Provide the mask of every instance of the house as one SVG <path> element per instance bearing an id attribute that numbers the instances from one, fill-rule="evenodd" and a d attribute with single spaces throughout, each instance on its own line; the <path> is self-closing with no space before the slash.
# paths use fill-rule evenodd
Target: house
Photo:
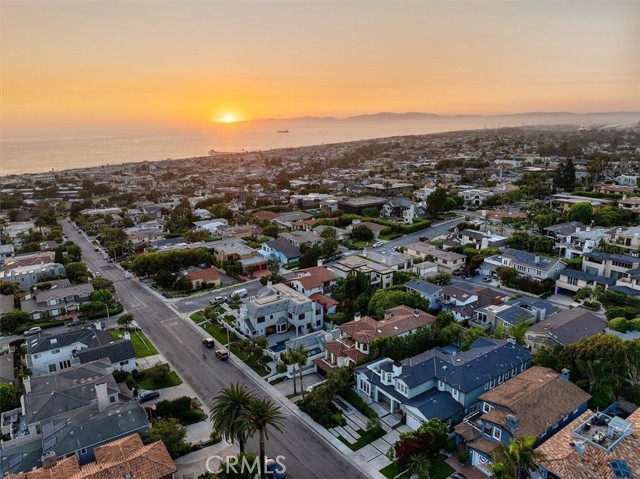
<path id="1" fill-rule="evenodd" d="M 15 248 L 19 248 L 23 246 L 23 236 L 28 234 L 30 230 L 35 229 L 35 223 L 32 221 L 21 221 L 19 222 L 10 222 L 4 225 L 3 229 L 5 234 L 11 241 Z"/>
<path id="2" fill-rule="evenodd" d="M 561 271 L 565 269 L 567 265 L 558 259 L 547 257 L 510 248 L 506 248 L 502 254 L 485 258 L 480 268 L 481 275 L 491 275 L 495 273 L 499 267 L 506 267 L 515 269 L 520 275 L 541 281 L 549 278 L 554 279 L 558 277 Z"/>
<path id="3" fill-rule="evenodd" d="M 413 279 L 404 284 L 406 292 L 414 291 L 418 293 L 423 297 L 429 300 L 429 310 L 438 310 L 441 306 L 439 302 L 438 303 L 439 294 L 443 287 L 420 279 Z"/>
<path id="4" fill-rule="evenodd" d="M 472 205 L 479 206 L 485 202 L 488 198 L 495 195 L 496 193 L 490 190 L 482 189 L 470 189 L 464 191 L 460 193 L 464 200 L 464 205 Z"/>
<path id="5" fill-rule="evenodd" d="M 338 241 L 340 241 L 350 238 L 350 233 L 346 229 L 338 228 L 333 226 L 325 225 L 320 225 L 312 228 L 313 232 L 320 236 L 325 229 L 330 229 L 335 232 L 335 236 Z"/>
<path id="6" fill-rule="evenodd" d="M 578 221 L 572 221 L 570 222 L 565 222 L 549 226 L 544 228 L 545 234 L 548 237 L 552 239 L 557 243 L 561 243 L 565 242 L 567 237 L 578 231 L 584 231 L 588 226 Z"/>
<path id="7" fill-rule="evenodd" d="M 415 218 L 424 217 L 424 214 L 419 215 L 417 210 L 418 206 L 411 201 L 411 199 L 404 197 L 398 197 L 387 200 L 380 212 L 381 217 L 403 222 L 406 224 L 412 224 Z"/>
<path id="8" fill-rule="evenodd" d="M 499 378 L 505 380 L 526 370 L 532 362 L 532 355 L 525 349 L 511 341 L 488 338 L 480 338 L 471 344 L 467 351 L 451 353 L 442 348 L 435 348 L 414 357 L 397 362 L 387 358 L 373 361 L 355 368 L 356 386 L 357 391 L 393 412 L 404 411 L 407 426 L 416 430 L 423 421 L 436 418 L 451 424 L 459 422 L 475 403 L 481 394 L 497 386 Z"/>
<path id="9" fill-rule="evenodd" d="M 418 309 L 414 309 L 404 305 L 400 305 L 385 311 L 384 319 L 377 320 L 368 316 L 361 317 L 360 313 L 356 313 L 353 320 L 340 325 L 341 336 L 335 340 L 325 343 L 325 357 L 315 362 L 316 366 L 323 371 L 328 372 L 334 368 L 348 366 L 364 359 L 368 356 L 371 344 L 378 338 L 385 337 L 405 336 L 415 332 L 420 328 L 428 325 L 436 321 L 434 316 Z"/>
<path id="10" fill-rule="evenodd" d="M 53 277 L 63 275 L 65 271 L 64 265 L 54 262 L 48 262 L 35 265 L 21 266 L 15 266 L 15 263 L 7 263 L 4 268 L 0 271 L 0 281 L 7 282 L 15 282 L 19 284 L 22 289 L 26 289 L 31 286 L 36 284 L 46 277 Z"/>
<path id="11" fill-rule="evenodd" d="M 323 238 L 313 233 L 308 232 L 304 231 L 293 231 L 279 234 L 278 237 L 287 241 L 299 249 L 304 245 L 311 247 L 312 246 L 321 244 L 324 240 Z"/>
<path id="12" fill-rule="evenodd" d="M 0 245 L 0 260 L 2 260 L 6 261 L 8 259 L 13 257 L 15 253 L 14 245 L 12 244 L 4 244 Z"/>
<path id="13" fill-rule="evenodd" d="M 20 300 L 22 310 L 27 312 L 33 320 L 37 320 L 50 317 L 55 317 L 68 314 L 79 310 L 80 305 L 90 301 L 94 289 L 91 283 L 73 285 L 67 280 L 57 280 L 52 282 L 50 290 L 35 291 Z"/>
<path id="14" fill-rule="evenodd" d="M 506 237 L 492 234 L 488 232 L 484 232 L 476 230 L 464 229 L 456 235 L 459 240 L 461 245 L 465 247 L 472 247 L 476 249 L 495 248 L 504 248 L 506 244 Z"/>
<path id="15" fill-rule="evenodd" d="M 626 253 L 637 257 L 640 253 L 640 225 L 628 228 L 623 229 L 621 228 L 617 228 L 611 240 L 611 243 L 620 248 L 624 249 Z M 640 200 L 640 198 L 633 198 L 637 200 Z"/>
<path id="16" fill-rule="evenodd" d="M 438 265 L 438 271 L 451 274 L 455 271 L 461 270 L 465 267 L 466 261 L 466 256 L 453 252 L 447 251 L 443 251 L 430 244 L 421 242 L 417 242 L 408 245 L 404 247 L 404 252 L 409 255 L 415 258 L 421 258 L 426 257 Z"/>
<path id="17" fill-rule="evenodd" d="M 469 284 L 471 283 L 462 283 L 455 284 L 450 284 L 443 287 L 438 294 L 438 301 L 441 306 L 443 311 L 449 311 L 453 313 L 456 320 L 461 321 L 470 320 L 474 318 L 478 309 L 490 305 L 498 305 L 507 299 L 507 298 L 497 291 L 490 288 Z"/>
<path id="18" fill-rule="evenodd" d="M 640 176 L 630 175 L 621 175 L 615 178 L 615 180 L 617 185 L 635 188 L 640 185 Z"/>
<path id="19" fill-rule="evenodd" d="M 606 228 L 593 228 L 588 226 L 583 230 L 579 230 L 571 234 L 565 238 L 564 242 L 556 243 L 555 247 L 560 249 L 560 255 L 568 259 L 575 259 L 581 257 L 585 254 L 593 251 L 603 242 L 609 242 L 611 238 L 611 231 Z"/>
<path id="20" fill-rule="evenodd" d="M 393 276 L 394 270 L 387 266 L 372 260 L 364 256 L 347 256 L 338 260 L 332 265 L 330 269 L 335 272 L 338 277 L 345 277 L 352 273 L 364 273 L 369 279 L 370 285 L 374 288 L 385 288 L 393 285 Z"/>
<path id="21" fill-rule="evenodd" d="M 550 206 L 555 209 L 562 212 L 567 212 L 573 205 L 581 203 L 588 203 L 592 206 L 594 213 L 598 212 L 602 207 L 614 204 L 614 201 L 605 199 L 586 197 L 578 196 L 567 193 L 560 193 L 551 195 Z"/>
<path id="22" fill-rule="evenodd" d="M 640 197 L 624 197 L 623 199 L 618 201 L 618 205 L 622 208 L 631 211 L 636 212 L 640 212 Z"/>
<path id="23" fill-rule="evenodd" d="M 597 275 L 577 270 L 565 269 L 560 274 L 556 282 L 556 294 L 562 294 L 567 293 L 572 295 L 580 289 L 584 288 L 606 290 L 607 288 L 616 284 L 616 279 Z"/>
<path id="24" fill-rule="evenodd" d="M 327 295 L 319 293 L 314 293 L 309 296 L 312 300 L 317 302 L 323 309 L 325 316 L 335 314 L 340 303 L 340 302 L 334 299 Z"/>
<path id="25" fill-rule="evenodd" d="M 377 239 L 383 230 L 389 227 L 375 223 L 367 221 L 356 220 L 346 227 L 346 230 L 351 234 L 354 227 L 359 226 L 364 226 L 370 229 L 373 233 L 374 238 Z"/>
<path id="26" fill-rule="evenodd" d="M 1 443 L 3 473 L 31 472 L 34 468 L 52 466 L 58 458 L 75 457 L 81 466 L 95 460 L 98 447 L 114 440 L 136 433 L 145 433 L 150 425 L 143 407 L 134 400 L 126 385 L 115 383 L 109 362 L 95 361 L 58 372 L 37 377 L 26 376 L 24 380 L 25 393 L 21 400 L 21 434 Z"/>
<path id="27" fill-rule="evenodd" d="M 293 331 L 297 336 L 321 329 L 324 323 L 323 309 L 313 300 L 284 284 L 276 284 L 267 287 L 265 293 L 241 305 L 236 327 L 244 334 L 250 336 L 265 336 Z"/>
<path id="28" fill-rule="evenodd" d="M 295 211 L 293 212 L 288 212 L 279 214 L 273 221 L 274 223 L 283 228 L 292 229 L 294 222 L 302 220 L 307 220 L 312 218 L 311 214 L 300 211 Z"/>
<path id="29" fill-rule="evenodd" d="M 301 253 L 299 249 L 287 240 L 282 238 L 278 238 L 262 243 L 259 253 L 267 259 L 272 259 L 284 264 L 298 262 L 300 258 Z"/>
<path id="30" fill-rule="evenodd" d="M 305 296 L 310 297 L 316 293 L 325 294 L 331 292 L 335 286 L 337 277 L 335 273 L 326 267 L 320 266 L 309 268 L 301 269 L 294 272 L 295 276 L 287 281 L 288 285 Z"/>
<path id="31" fill-rule="evenodd" d="M 195 221 L 193 224 L 196 230 L 201 231 L 205 231 L 209 232 L 212 236 L 217 236 L 221 235 L 222 231 L 228 226 L 228 221 L 223 218 L 217 218 L 213 219 L 209 219 L 200 221 Z"/>
<path id="32" fill-rule="evenodd" d="M 594 335 L 603 333 L 607 327 L 607 320 L 585 309 L 579 307 L 568 310 L 562 310 L 535 324 L 528 329 L 525 336 L 525 340 L 528 347 L 533 351 L 542 346 L 568 345 L 576 343 L 580 340 Z"/>
<path id="33" fill-rule="evenodd" d="M 135 358 L 135 351 L 131 342 L 130 337 L 127 331 L 124 339 L 119 340 L 93 347 L 81 349 L 77 351 L 77 356 L 81 364 L 89 363 L 98 360 L 108 359 L 111 363 L 114 369 L 122 371 L 130 372 L 136 369 L 137 364 Z"/>
<path id="34" fill-rule="evenodd" d="M 640 477 L 640 435 L 636 432 L 640 430 L 640 409 L 637 409 L 625 419 L 602 412 L 595 412 L 588 410 L 563 428 L 535 450 L 544 456 L 538 462 L 540 479 L 614 479 Z"/>
<path id="35" fill-rule="evenodd" d="M 386 199 L 378 197 L 366 196 L 357 196 L 355 197 L 341 197 L 338 202 L 338 209 L 348 214 L 362 214 L 363 210 L 376 207 L 379 211 L 386 202 Z"/>
<path id="36" fill-rule="evenodd" d="M 617 279 L 615 285 L 608 287 L 611 291 L 632 296 L 640 296 L 640 267 L 635 269 L 631 269 L 624 273 L 623 276 Z"/>
<path id="37" fill-rule="evenodd" d="M 27 341 L 26 365 L 30 368 L 35 376 L 67 369 L 81 362 L 79 354 L 83 349 L 91 349 L 110 344 L 114 342 L 110 335 L 101 330 L 89 328 L 83 328 L 71 331 L 49 336 L 41 333 L 36 336 L 31 336 Z M 114 363 L 114 368 L 129 371 L 135 369 L 135 353 L 132 347 L 126 349 L 130 357 L 124 358 L 118 356 L 118 365 Z M 110 354 L 110 349 L 99 350 Z M 122 366 L 119 363 L 127 360 Z M 125 339 L 126 343 L 130 343 L 129 339 Z"/>
<path id="38" fill-rule="evenodd" d="M 336 328 L 329 331 L 321 330 L 315 331 L 305 335 L 294 337 L 285 341 L 284 344 L 286 351 L 293 351 L 301 347 L 307 352 L 307 361 L 305 366 L 303 366 L 303 374 L 307 371 L 316 371 L 315 361 L 324 357 L 324 345 L 328 342 L 337 339 L 340 335 L 340 330 Z M 298 366 L 288 365 L 288 371 L 292 373 Z"/>
<path id="39" fill-rule="evenodd" d="M 415 263 L 412 269 L 414 273 L 423 278 L 430 278 L 436 276 L 438 273 L 438 266 L 436 263 L 428 261 L 424 261 L 419 263 Z"/>
<path id="40" fill-rule="evenodd" d="M 466 417 L 463 423 L 455 427 L 456 433 L 466 441 L 465 447 L 469 453 L 469 462 L 473 466 L 488 472 L 488 466 L 494 460 L 488 450 L 497 449 L 500 444 L 508 447 L 509 441 L 518 436 L 536 437 L 536 445 L 543 443 L 561 429 L 586 411 L 590 395 L 569 381 L 569 370 L 564 370 L 560 375 L 551 369 L 537 366 L 532 367 L 479 396 L 475 411 Z"/>
<path id="41" fill-rule="evenodd" d="M 603 276 L 609 278 L 618 279 L 624 276 L 627 271 L 632 269 L 636 269 L 640 267 L 640 258 L 629 255 L 608 253 L 597 251 L 586 253 L 583 257 L 583 271 L 592 275 Z"/>
<path id="42" fill-rule="evenodd" d="M 374 249 L 366 250 L 363 250 L 363 256 L 373 261 L 387 266 L 395 271 L 411 271 L 413 263 L 413 258 L 400 252 L 389 249 Z"/>
<path id="43" fill-rule="evenodd" d="M 231 240 L 226 240 L 215 242 L 213 246 L 213 254 L 219 265 L 225 262 L 232 262 L 257 256 L 258 252 L 253 248 L 249 247 L 244 240 L 238 239 L 229 239 Z"/>
<path id="44" fill-rule="evenodd" d="M 192 271 L 186 274 L 187 279 L 191 282 L 193 289 L 203 288 L 210 285 L 216 286 L 216 287 L 221 285 L 221 277 L 219 272 L 213 267 L 208 267 L 210 268 L 201 269 L 194 271 Z"/>
<path id="45" fill-rule="evenodd" d="M 542 320 L 559 310 L 549 302 L 526 296 L 510 299 L 500 304 L 492 304 L 477 309 L 474 317 L 469 322 L 469 326 L 480 327 L 487 331 L 495 331 L 497 327 L 502 327 L 506 331 L 510 327 L 515 325 L 518 320 L 525 320 L 530 324 L 534 324 Z"/>
<path id="46" fill-rule="evenodd" d="M 129 474 L 132 478 L 141 479 L 172 479 L 177 469 L 170 455 L 162 441 L 157 441 L 145 446 L 138 432 L 97 447 L 93 450 L 96 460 L 81 466 L 76 455 L 57 460 L 55 455 L 43 456 L 43 466 L 23 473 L 9 473 L 6 479 L 122 479 L 122 471 L 128 471 L 125 475 Z"/>

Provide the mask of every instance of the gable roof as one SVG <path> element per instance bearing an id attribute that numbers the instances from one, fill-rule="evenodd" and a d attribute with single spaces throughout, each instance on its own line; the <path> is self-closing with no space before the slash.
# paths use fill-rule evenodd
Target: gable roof
<path id="1" fill-rule="evenodd" d="M 412 279 L 404 284 L 406 288 L 408 288 L 417 291 L 426 295 L 434 295 L 443 289 L 443 286 L 434 284 L 423 280 L 417 279 Z"/>
<path id="2" fill-rule="evenodd" d="M 379 337 L 392 337 L 401 335 L 418 328 L 430 324 L 436 320 L 434 316 L 418 309 L 414 309 L 404 305 L 402 305 L 387 310 L 384 319 L 378 321 L 368 316 L 342 324 L 340 328 L 346 335 L 363 344 L 369 344 Z"/>
<path id="3" fill-rule="evenodd" d="M 220 280 L 221 277 L 218 271 L 215 268 L 211 267 L 210 268 L 202 269 L 195 271 L 190 272 L 186 275 L 191 281 L 198 280 L 211 281 L 211 282 L 215 281 Z"/>
<path id="4" fill-rule="evenodd" d="M 321 287 L 325 283 L 336 279 L 336 275 L 329 269 L 323 266 L 314 267 L 298 270 L 293 273 L 297 275 L 288 281 L 291 282 L 297 281 L 302 285 L 305 290 L 308 290 Z"/>
<path id="5" fill-rule="evenodd" d="M 496 405 L 496 408 L 482 415 L 481 419 L 507 427 L 506 415 L 512 414 L 517 416 L 519 426 L 517 430 L 518 435 L 539 437 L 548 429 L 558 423 L 567 415 L 589 400 L 592 396 L 570 382 L 561 380 L 560 375 L 551 369 L 538 366 L 534 366 L 482 395 L 477 399 Z"/>
<path id="6" fill-rule="evenodd" d="M 298 258 L 301 254 L 299 249 L 294 245 L 288 241 L 282 238 L 277 238 L 264 243 L 269 247 L 274 250 L 284 255 L 288 259 Z"/>
<path id="7" fill-rule="evenodd" d="M 124 339 L 112 343 L 90 348 L 84 349 L 78 352 L 78 356 L 82 364 L 88 363 L 97 360 L 108 358 L 112 364 L 117 365 L 119 362 L 132 359 L 136 357 L 134 349 L 130 340 Z"/>
<path id="8" fill-rule="evenodd" d="M 560 260 L 539 255 L 511 248 L 506 248 L 502 254 L 503 256 L 511 258 L 514 262 L 534 267 L 544 271 L 549 271 L 560 262 Z"/>
<path id="9" fill-rule="evenodd" d="M 49 336 L 44 334 L 40 334 L 27 340 L 28 353 L 33 354 L 69 346 L 75 343 L 81 343 L 88 347 L 93 347 L 108 343 L 112 341 L 111 337 L 104 331 L 87 328 L 83 328 L 76 330 Z"/>
<path id="10" fill-rule="evenodd" d="M 604 331 L 607 327 L 607 323 L 606 319 L 599 317 L 592 312 L 582 308 L 572 308 L 574 309 L 560 311 L 556 313 L 544 320 L 537 323 L 528 329 L 529 332 L 541 334 L 546 334 L 552 339 L 563 345 L 573 344 L 584 338 L 589 337 Z"/>

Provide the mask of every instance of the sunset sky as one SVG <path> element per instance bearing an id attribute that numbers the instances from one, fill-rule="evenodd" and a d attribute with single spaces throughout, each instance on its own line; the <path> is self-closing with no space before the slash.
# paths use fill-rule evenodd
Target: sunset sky
<path id="1" fill-rule="evenodd" d="M 212 121 L 306 116 L 344 116 L 382 111 L 418 111 L 445 114 L 474 113 L 492 114 L 531 111 L 567 111 L 580 112 L 640 110 L 640 1 L 518 0 L 506 1 L 339 1 L 188 1 L 106 1 L 0 1 L 0 57 L 2 127 L 9 130 L 103 126 L 202 125 Z"/>

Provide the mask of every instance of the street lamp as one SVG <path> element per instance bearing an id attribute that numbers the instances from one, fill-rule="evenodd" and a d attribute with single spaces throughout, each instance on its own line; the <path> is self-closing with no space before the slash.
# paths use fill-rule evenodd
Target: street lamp
<path id="1" fill-rule="evenodd" d="M 103 301 L 100 301 L 101 303 L 105 305 L 107 313 L 107 321 L 109 322 L 110 319 L 109 310 L 107 303 Z"/>

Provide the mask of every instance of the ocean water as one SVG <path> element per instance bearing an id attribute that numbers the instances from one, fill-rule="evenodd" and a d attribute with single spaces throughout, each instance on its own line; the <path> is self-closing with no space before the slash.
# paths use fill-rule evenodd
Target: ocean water
<path id="1" fill-rule="evenodd" d="M 385 120 L 378 119 L 358 120 L 307 119 L 252 122 L 223 125 L 214 125 L 201 129 L 145 130 L 91 132 L 68 132 L 10 135 L 5 133 L 0 134 L 0 176 L 13 174 L 58 171 L 68 169 L 113 164 L 206 156 L 210 150 L 225 152 L 238 152 L 325 144 L 402 135 L 416 135 L 458 130 L 492 128 L 537 123 L 558 123 L 559 117 L 529 119 L 521 117 L 439 117 L 414 120 L 405 119 Z M 278 130 L 289 130 L 280 134 Z"/>

